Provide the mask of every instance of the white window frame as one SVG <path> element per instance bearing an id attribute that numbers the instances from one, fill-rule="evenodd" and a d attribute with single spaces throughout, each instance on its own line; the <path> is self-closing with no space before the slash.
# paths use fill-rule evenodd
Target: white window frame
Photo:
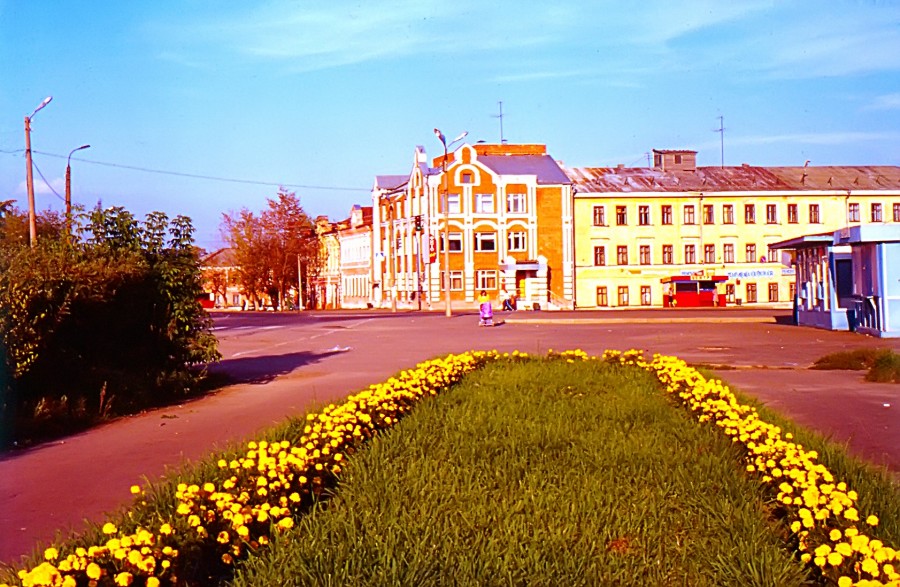
<path id="1" fill-rule="evenodd" d="M 450 291 L 461 291 L 464 289 L 463 285 L 463 271 L 459 270 L 450 270 Z M 442 290 L 446 290 L 447 271 L 441 271 L 441 282 Z"/>
<path id="2" fill-rule="evenodd" d="M 494 194 L 490 193 L 476 193 L 474 197 L 474 212 L 477 214 L 495 214 L 494 198 Z"/>
<path id="3" fill-rule="evenodd" d="M 497 236 L 495 232 L 476 232 L 474 235 L 474 250 L 477 252 L 497 252 Z M 490 248 L 487 248 L 488 243 L 490 244 Z"/>
<path id="4" fill-rule="evenodd" d="M 527 250 L 527 233 L 520 231 L 512 231 L 508 233 L 508 251 L 513 252 L 523 252 Z"/>
<path id="5" fill-rule="evenodd" d="M 447 236 L 449 251 L 451 253 L 457 253 L 462 252 L 463 248 L 463 236 L 461 232 L 450 232 Z M 445 241 L 442 234 L 441 242 Z M 454 247 L 454 243 L 458 243 L 456 248 Z"/>
<path id="6" fill-rule="evenodd" d="M 476 288 L 478 290 L 498 290 L 498 270 L 476 270 L 475 274 Z"/>
<path id="7" fill-rule="evenodd" d="M 520 192 L 507 193 L 507 212 L 511 214 L 522 214 L 526 213 L 527 194 Z"/>
<path id="8" fill-rule="evenodd" d="M 456 194 L 451 193 L 447 195 L 447 203 L 448 213 L 453 214 L 457 214 L 461 213 L 461 194 Z"/>

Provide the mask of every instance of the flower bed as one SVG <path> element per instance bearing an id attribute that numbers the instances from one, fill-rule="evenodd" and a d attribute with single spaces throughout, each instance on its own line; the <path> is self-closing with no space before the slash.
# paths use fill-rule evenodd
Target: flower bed
<path id="1" fill-rule="evenodd" d="M 447 388 L 490 360 L 528 358 L 521 353 L 471 352 L 429 361 L 352 396 L 340 405 L 329 405 L 319 414 L 309 414 L 302 436 L 296 441 L 251 441 L 240 457 L 218 460 L 216 474 L 201 483 L 179 484 L 174 492 L 174 516 L 158 516 L 155 522 L 123 520 L 121 527 L 109 522 L 102 527 L 105 542 L 91 546 L 48 548 L 41 564 L 17 573 L 21 586 L 173 585 L 215 582 L 231 573 L 236 561 L 266 547 L 272 534 L 292 527 L 296 518 L 332 485 L 344 462 L 366 439 L 391 426 L 421 399 Z M 879 520 L 872 514 L 863 519 L 856 506 L 857 495 L 818 462 L 816 453 L 792 442 L 792 435 L 761 420 L 754 408 L 741 404 L 727 386 L 716 380 L 709 380 L 677 358 L 657 355 L 648 363 L 640 351 L 607 351 L 602 359 L 651 371 L 671 394 L 675 396 L 703 422 L 711 422 L 746 449 L 747 470 L 767 484 L 795 536 L 802 560 L 813 566 L 825 580 L 843 587 L 851 585 L 900 585 L 900 553 L 866 534 Z M 597 360 L 581 351 L 549 352 L 564 361 Z M 133 487 L 133 493 L 142 494 L 141 488 Z"/>
<path id="2" fill-rule="evenodd" d="M 746 450 L 746 469 L 769 485 L 796 538 L 801 559 L 815 566 L 824 578 L 842 587 L 854 585 L 900 585 L 900 552 L 867 535 L 867 529 L 878 524 L 876 515 L 862 517 L 856 506 L 858 495 L 819 462 L 817 453 L 793 442 L 792 434 L 761 420 L 755 408 L 740 403 L 728 387 L 717 380 L 710 380 L 676 357 L 656 355 L 648 363 L 640 351 L 606 351 L 604 358 L 652 371 L 665 387 L 667 392 L 674 395 L 703 422 L 712 422 Z"/>

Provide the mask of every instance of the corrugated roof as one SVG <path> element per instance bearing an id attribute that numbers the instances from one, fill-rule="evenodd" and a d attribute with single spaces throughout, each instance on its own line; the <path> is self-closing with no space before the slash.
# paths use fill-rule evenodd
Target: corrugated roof
<path id="1" fill-rule="evenodd" d="M 900 190 L 900 167 L 890 166 L 764 167 L 744 165 L 728 167 L 699 167 L 694 171 L 664 171 L 653 168 L 609 167 L 577 167 L 564 169 L 578 192 L 676 192 L 699 191 L 717 192 L 738 191 L 860 190 Z"/>
<path id="2" fill-rule="evenodd" d="M 477 161 L 483 164 L 498 175 L 535 175 L 538 184 L 570 184 L 572 181 L 555 160 L 548 155 L 479 155 Z"/>

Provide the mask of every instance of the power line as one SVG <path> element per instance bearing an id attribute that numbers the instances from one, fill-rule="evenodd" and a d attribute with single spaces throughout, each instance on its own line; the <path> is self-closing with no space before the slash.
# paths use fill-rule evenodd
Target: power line
<path id="1" fill-rule="evenodd" d="M 33 160 L 32 165 L 37 171 L 39 175 L 45 184 L 56 197 L 63 201 L 66 199 L 59 195 L 49 182 L 46 179 L 37 165 Z"/>
<path id="2" fill-rule="evenodd" d="M 336 186 L 325 186 L 261 181 L 197 174 L 164 170 L 87 159 L 74 157 L 71 159 L 90 164 L 111 167 L 164 175 L 223 182 L 255 185 L 336 191 L 369 192 L 369 188 L 359 188 Z M 32 152 L 46 156 L 64 159 L 68 156 L 54 153 L 32 150 Z M 11 151 L 0 150 L 3 153 L 13 154 L 24 151 L 21 149 Z"/>

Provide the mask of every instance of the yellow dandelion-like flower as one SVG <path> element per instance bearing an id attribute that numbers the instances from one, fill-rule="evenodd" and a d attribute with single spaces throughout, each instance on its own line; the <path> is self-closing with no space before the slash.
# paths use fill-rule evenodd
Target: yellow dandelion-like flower
<path id="1" fill-rule="evenodd" d="M 866 519 L 866 523 L 871 526 L 877 526 L 879 522 L 879 520 L 877 516 L 873 515 L 869 515 Z"/>
<path id="2" fill-rule="evenodd" d="M 128 572 L 121 572 L 115 576 L 115 582 L 117 586 L 127 587 L 131 585 L 134 579 L 132 574 Z"/>
<path id="3" fill-rule="evenodd" d="M 131 494 L 136 495 L 141 493 L 141 487 L 138 485 L 131 485 L 130 490 Z"/>
<path id="4" fill-rule="evenodd" d="M 98 580 L 102 575 L 102 570 L 100 566 L 95 563 L 91 562 L 86 569 L 86 573 L 89 578 L 94 580 Z"/>
<path id="5" fill-rule="evenodd" d="M 836 552 L 832 552 L 827 555 L 827 563 L 835 567 L 840 565 L 843 561 L 843 557 L 840 553 Z"/>
<path id="6" fill-rule="evenodd" d="M 103 533 L 108 535 L 116 533 L 117 529 L 116 525 L 110 522 L 108 522 L 103 525 L 102 530 Z"/>
<path id="7" fill-rule="evenodd" d="M 59 555 L 58 550 L 52 547 L 48 548 L 44 551 L 44 560 L 51 561 L 57 559 Z"/>
<path id="8" fill-rule="evenodd" d="M 146 582 L 146 587 L 160 587 L 160 581 L 158 578 L 154 577 L 149 577 Z"/>

